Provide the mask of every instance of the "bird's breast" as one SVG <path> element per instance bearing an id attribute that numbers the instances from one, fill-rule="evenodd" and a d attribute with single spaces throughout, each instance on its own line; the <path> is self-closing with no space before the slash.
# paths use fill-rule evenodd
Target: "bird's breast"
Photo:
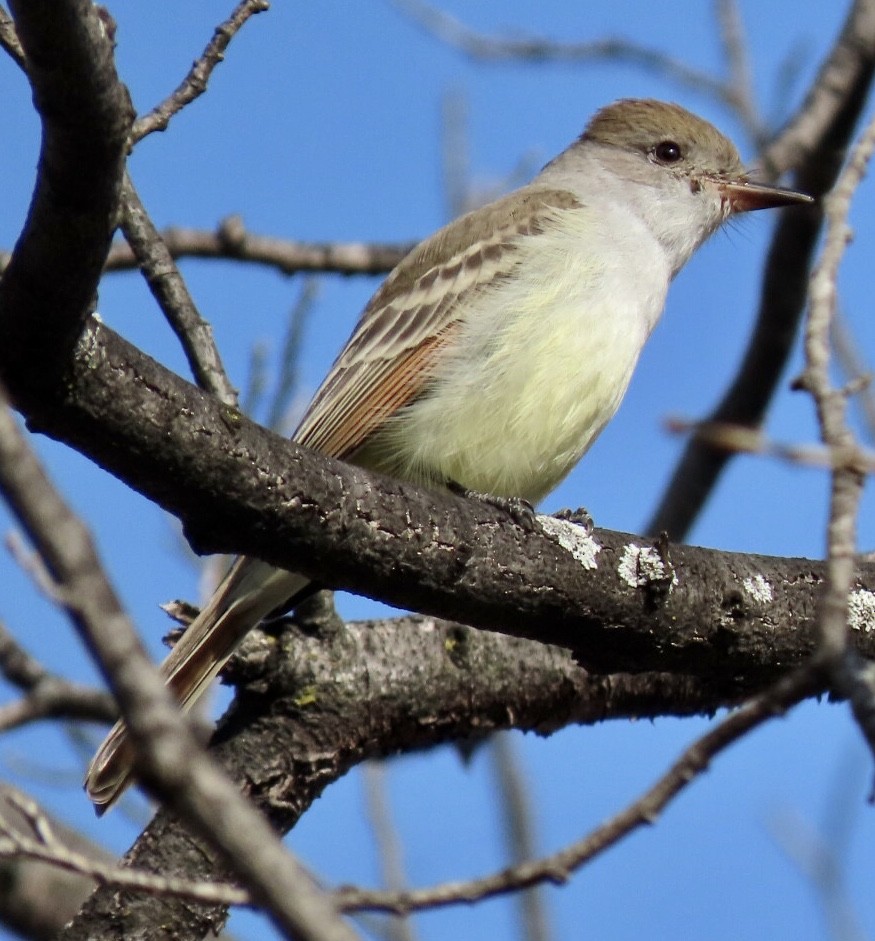
<path id="1" fill-rule="evenodd" d="M 610 246 L 586 228 L 586 220 L 573 218 L 566 226 L 532 237 L 518 254 L 514 269 L 487 290 L 469 300 L 454 338 L 434 364 L 426 393 L 400 412 L 379 435 L 373 453 L 383 453 L 385 460 L 369 461 L 398 477 L 438 484 L 451 480 L 469 489 L 538 501 L 567 474 L 615 412 L 625 392 L 639 354 L 663 307 L 669 276 L 662 253 L 645 240 L 626 239 Z"/>

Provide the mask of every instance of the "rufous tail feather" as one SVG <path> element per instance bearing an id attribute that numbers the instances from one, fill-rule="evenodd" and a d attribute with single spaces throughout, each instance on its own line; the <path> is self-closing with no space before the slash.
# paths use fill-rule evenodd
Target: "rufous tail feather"
<path id="1" fill-rule="evenodd" d="M 305 577 L 274 568 L 257 560 L 242 557 L 237 559 L 209 601 L 188 627 L 160 667 L 168 686 L 186 711 L 194 705 L 231 656 L 248 631 L 265 617 L 303 590 L 309 582 Z M 120 720 L 107 735 L 90 764 L 85 779 L 85 790 L 100 814 L 116 802 L 132 779 L 133 753 L 125 724 Z"/>

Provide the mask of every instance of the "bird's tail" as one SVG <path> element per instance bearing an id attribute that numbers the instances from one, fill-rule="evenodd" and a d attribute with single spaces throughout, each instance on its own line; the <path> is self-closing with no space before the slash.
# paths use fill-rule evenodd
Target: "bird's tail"
<path id="1" fill-rule="evenodd" d="M 178 699 L 183 709 L 189 710 L 203 693 L 210 682 L 220 671 L 248 631 L 265 617 L 305 589 L 309 581 L 305 577 L 281 570 L 254 559 L 239 557 L 209 601 L 184 632 L 160 668 L 168 686 Z M 132 774 L 132 752 L 126 726 L 119 720 L 106 737 L 89 765 L 85 780 L 86 791 L 100 814 L 113 805 L 130 782 Z"/>

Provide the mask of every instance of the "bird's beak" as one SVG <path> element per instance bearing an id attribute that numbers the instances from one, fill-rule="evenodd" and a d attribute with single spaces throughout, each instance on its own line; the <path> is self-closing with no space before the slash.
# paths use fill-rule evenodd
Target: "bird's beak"
<path id="1" fill-rule="evenodd" d="M 731 214 L 794 205 L 809 205 L 815 202 L 813 197 L 793 190 L 758 184 L 743 179 L 735 182 L 722 181 L 718 184 L 721 195 L 724 201 L 728 202 Z"/>

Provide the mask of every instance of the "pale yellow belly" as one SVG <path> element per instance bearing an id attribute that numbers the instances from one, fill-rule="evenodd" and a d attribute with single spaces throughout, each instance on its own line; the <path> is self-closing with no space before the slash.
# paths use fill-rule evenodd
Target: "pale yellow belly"
<path id="1" fill-rule="evenodd" d="M 437 485 L 451 480 L 471 490 L 538 501 L 562 480 L 617 410 L 645 341 L 663 306 L 666 280 L 655 281 L 651 291 L 624 272 L 584 267 L 567 255 L 552 266 L 539 264 L 532 276 L 525 273 L 470 309 L 460 339 L 437 366 L 430 392 L 397 415 L 369 444 L 363 462 L 399 477 Z"/>

